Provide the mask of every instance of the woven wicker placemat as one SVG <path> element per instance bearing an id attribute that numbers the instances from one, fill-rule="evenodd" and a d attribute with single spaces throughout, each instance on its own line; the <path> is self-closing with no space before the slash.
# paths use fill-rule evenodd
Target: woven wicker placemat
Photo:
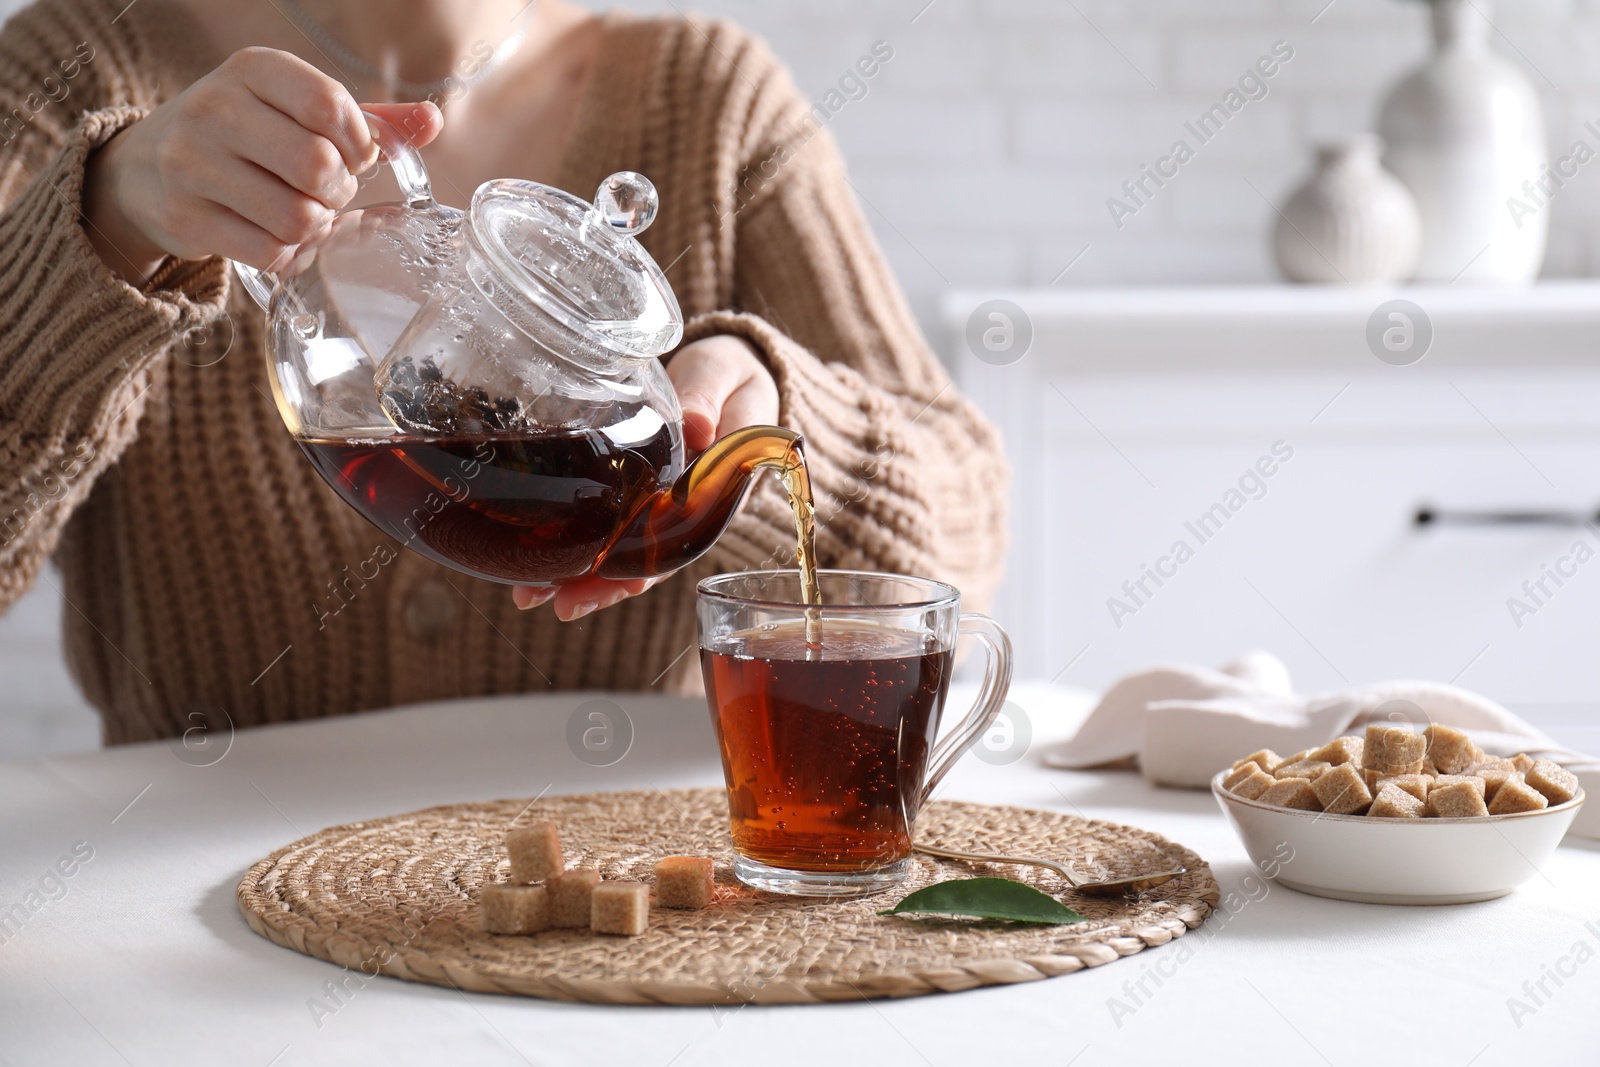
<path id="1" fill-rule="evenodd" d="M 786 898 L 748 890 L 733 879 L 724 792 L 718 789 L 610 793 L 451 805 L 322 830 L 253 864 L 236 891 L 239 908 L 253 930 L 278 944 L 359 971 L 474 990 L 603 1003 L 658 1004 L 808 1003 L 921 994 L 1040 979 L 1099 965 L 1166 942 L 1203 922 L 1219 899 L 1218 887 L 1208 865 L 1195 854 L 1148 831 L 1058 813 L 945 801 L 931 803 L 918 819 L 918 839 L 965 850 L 1072 858 L 1081 870 L 1110 877 L 1186 865 L 1189 873 L 1132 901 L 1096 900 L 1064 891 L 1058 878 L 1033 868 L 972 865 L 918 856 L 904 889 L 845 901 Z M 500 840 L 509 827 L 540 820 L 558 822 L 568 864 L 599 867 L 603 877 L 652 881 L 654 860 L 672 854 L 711 855 L 717 863 L 717 900 L 705 911 L 652 910 L 647 934 L 628 939 L 560 929 L 529 937 L 491 936 L 480 930 L 477 900 L 483 885 L 506 880 L 509 864 Z M 1057 895 L 1087 918 L 1072 926 L 1021 926 L 899 919 L 877 915 L 908 892 L 939 880 L 983 874 L 1015 878 Z"/>

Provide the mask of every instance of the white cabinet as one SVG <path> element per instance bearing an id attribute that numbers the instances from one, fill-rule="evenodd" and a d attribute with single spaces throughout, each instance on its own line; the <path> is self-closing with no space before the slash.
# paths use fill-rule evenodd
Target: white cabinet
<path id="1" fill-rule="evenodd" d="M 965 347 L 970 312 L 996 294 L 953 293 L 946 303 L 947 343 L 961 385 L 1002 427 L 1013 464 L 1013 542 L 998 616 L 1014 634 L 1021 674 L 1099 688 L 1122 673 L 1164 660 L 1219 664 L 1251 646 L 1282 655 L 1305 690 L 1408 676 L 1451 680 L 1523 709 L 1600 703 L 1594 640 L 1600 615 L 1600 527 L 1544 523 L 1417 526 L 1418 506 L 1474 510 L 1562 510 L 1594 515 L 1600 496 L 1600 287 L 1574 284 L 1520 290 L 1420 290 L 1397 294 L 1355 290 L 1284 289 L 1009 292 L 1031 322 L 1033 342 L 1026 356 L 1006 366 L 978 360 Z M 1366 342 L 1371 311 L 1396 294 L 1423 307 L 1436 335 L 1425 359 L 1407 367 L 1380 362 Z"/>

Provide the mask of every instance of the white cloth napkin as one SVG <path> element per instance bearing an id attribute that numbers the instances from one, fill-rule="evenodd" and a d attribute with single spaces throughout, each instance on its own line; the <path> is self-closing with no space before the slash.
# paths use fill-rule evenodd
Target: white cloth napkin
<path id="1" fill-rule="evenodd" d="M 1285 664 L 1267 652 L 1253 651 L 1218 670 L 1190 665 L 1163 665 L 1122 679 L 1107 690 L 1073 737 L 1046 752 L 1046 764 L 1076 770 L 1136 759 L 1145 777 L 1157 785 L 1205 788 L 1215 773 L 1247 754 L 1266 747 L 1286 756 L 1382 721 L 1409 722 L 1419 728 L 1433 722 L 1465 730 L 1487 754 L 1505 756 L 1523 752 L 1562 764 L 1578 776 L 1586 792 L 1600 791 L 1600 760 L 1567 749 L 1503 707 L 1477 694 L 1446 684 L 1415 680 L 1386 682 L 1309 695 L 1295 694 Z M 1600 839 L 1600 801 L 1584 805 L 1570 832 Z"/>

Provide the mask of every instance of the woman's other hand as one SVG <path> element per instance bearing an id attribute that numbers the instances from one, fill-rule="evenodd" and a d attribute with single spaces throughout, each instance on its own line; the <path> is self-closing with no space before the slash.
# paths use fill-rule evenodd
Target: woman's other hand
<path id="1" fill-rule="evenodd" d="M 269 270 L 301 244 L 321 233 L 358 190 L 356 176 L 375 164 L 379 152 L 357 103 L 342 84 L 287 51 L 249 47 L 237 52 L 178 96 L 119 133 L 90 158 L 83 200 L 90 241 L 107 266 L 136 285 L 168 255 L 192 260 L 217 255 Z M 442 128 L 442 117 L 433 103 L 369 105 L 369 109 L 404 129 L 417 146 L 430 142 Z"/>
<path id="2" fill-rule="evenodd" d="M 685 445 L 695 455 L 720 438 L 748 426 L 776 423 L 779 413 L 778 387 L 767 367 L 748 343 L 732 335 L 718 335 L 688 344 L 672 356 L 666 368 L 683 409 Z"/>
<path id="3" fill-rule="evenodd" d="M 692 342 L 674 353 L 665 367 L 683 408 L 685 445 L 691 454 L 699 453 L 722 436 L 747 426 L 776 423 L 779 412 L 778 388 L 770 372 L 747 342 L 729 335 L 719 335 Z M 552 601 L 558 618 L 569 622 L 645 591 L 661 579 L 609 580 L 596 577 L 587 577 L 555 588 L 515 587 L 512 594 L 517 607 L 527 609 Z"/>

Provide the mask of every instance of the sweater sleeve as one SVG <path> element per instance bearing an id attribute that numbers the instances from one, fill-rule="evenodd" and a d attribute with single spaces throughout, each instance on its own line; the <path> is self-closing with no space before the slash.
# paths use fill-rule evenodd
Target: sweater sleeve
<path id="1" fill-rule="evenodd" d="M 206 328 L 222 315 L 227 286 L 221 261 L 170 262 L 140 288 L 124 283 L 105 266 L 88 241 L 80 208 L 85 162 L 94 150 L 147 112 L 143 107 L 109 104 L 106 83 L 128 83 L 88 73 L 93 63 L 112 64 L 119 58 L 104 54 L 90 59 L 64 99 L 44 99 L 37 87 L 64 84 L 48 64 L 58 58 L 36 45 L 40 21 L 29 11 L 0 31 L 0 115 L 13 118 L 0 132 L 0 482 L 0 611 L 30 588 L 71 515 L 135 437 L 147 395 L 173 342 L 187 331 Z"/>
<path id="2" fill-rule="evenodd" d="M 762 355 L 780 388 L 780 422 L 802 434 L 817 503 L 818 557 L 823 566 L 917 574 L 950 582 L 974 605 L 987 604 L 1000 577 L 1004 549 L 1008 471 L 997 431 L 956 389 L 923 338 L 859 210 L 831 134 L 806 124 L 806 112 L 785 141 L 757 140 L 759 158 L 748 159 L 741 188 L 754 194 L 737 209 L 732 271 L 735 309 L 698 316 L 686 326 L 686 341 L 721 333 L 742 337 Z M 720 563 L 733 567 L 771 566 L 794 555 L 793 523 L 784 496 L 771 484 L 755 494 L 719 544 Z"/>

